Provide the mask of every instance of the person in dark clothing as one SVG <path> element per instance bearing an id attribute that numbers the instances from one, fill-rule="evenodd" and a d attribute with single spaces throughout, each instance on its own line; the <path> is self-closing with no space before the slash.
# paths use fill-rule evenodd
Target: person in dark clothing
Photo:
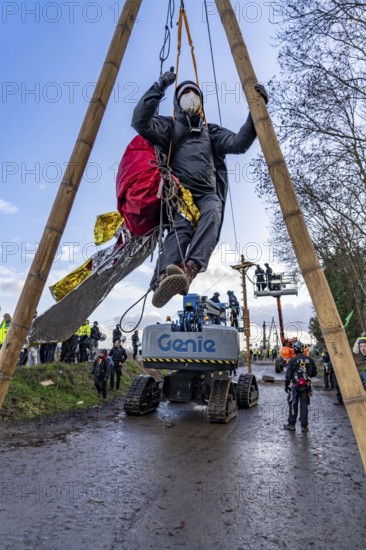
<path id="1" fill-rule="evenodd" d="M 47 343 L 42 343 L 40 346 L 39 356 L 40 358 L 40 363 L 42 364 L 46 364 L 47 362 L 46 358 L 47 350 Z"/>
<path id="2" fill-rule="evenodd" d="M 66 363 L 75 363 L 76 356 L 76 352 L 78 341 L 78 336 L 74 333 L 69 339 L 62 343 L 61 354 L 60 361 Z"/>
<path id="3" fill-rule="evenodd" d="M 46 362 L 47 364 L 54 362 L 55 358 L 55 354 L 57 346 L 57 343 L 55 342 L 51 342 L 47 344 L 45 356 Z"/>
<path id="4" fill-rule="evenodd" d="M 101 339 L 102 335 L 98 325 L 98 321 L 94 321 L 91 329 L 90 338 L 90 360 L 95 360 L 97 352 L 98 346 L 98 344 Z"/>
<path id="5" fill-rule="evenodd" d="M 175 117 L 156 115 L 159 105 L 165 94 L 166 89 L 175 82 L 176 76 L 172 71 L 166 71 L 141 98 L 133 113 L 132 126 L 139 134 L 153 145 L 159 147 L 163 154 L 167 156 L 171 147 L 170 165 L 172 172 L 184 187 L 190 191 L 200 214 L 195 231 L 189 221 L 176 211 L 173 216 L 173 223 L 164 242 L 163 249 L 159 257 L 151 283 L 151 287 L 154 291 L 152 302 L 155 307 L 162 307 L 176 294 L 187 294 L 190 284 L 198 273 L 206 270 L 211 255 L 218 241 L 223 218 L 223 214 L 228 186 L 228 179 L 225 158 L 226 154 L 244 154 L 256 139 L 256 133 L 250 113 L 245 123 L 237 134 L 218 125 L 206 123 L 203 107 L 203 93 L 194 81 L 184 81 L 176 87 L 174 98 Z M 254 87 L 267 104 L 268 94 L 262 85 Z"/>
<path id="6" fill-rule="evenodd" d="M 216 291 L 210 299 L 210 301 L 214 302 L 215 303 L 220 303 L 220 293 L 217 292 Z"/>
<path id="7" fill-rule="evenodd" d="M 121 340 L 122 336 L 122 333 L 121 328 L 119 324 L 117 324 L 115 329 L 113 331 L 112 339 L 113 343 L 117 340 Z"/>
<path id="8" fill-rule="evenodd" d="M 132 336 L 133 354 L 133 358 L 135 361 L 138 352 L 138 348 L 139 340 L 138 330 L 135 330 L 133 335 Z"/>
<path id="9" fill-rule="evenodd" d="M 116 390 L 118 390 L 120 386 L 120 381 L 122 373 L 122 366 L 124 362 L 125 362 L 127 358 L 127 354 L 125 350 L 122 346 L 120 340 L 116 340 L 114 343 L 114 347 L 110 350 L 109 355 L 111 357 L 113 364 L 111 367 L 110 378 L 110 389 L 114 391 L 114 375 L 116 375 Z"/>
<path id="10" fill-rule="evenodd" d="M 266 264 L 265 262 L 266 272 L 265 272 L 268 288 L 268 290 L 272 290 L 272 286 L 271 282 L 273 274 L 273 270 L 272 269 L 267 262 Z"/>
<path id="11" fill-rule="evenodd" d="M 98 356 L 95 360 L 93 366 L 92 373 L 94 376 L 94 384 L 97 389 L 98 395 L 102 395 L 104 401 L 107 399 L 107 382 L 110 375 L 110 363 L 108 355 L 108 352 L 105 348 L 99 351 Z"/>
<path id="12" fill-rule="evenodd" d="M 310 403 L 311 387 L 310 379 L 317 375 L 317 369 L 313 359 L 304 355 L 304 346 L 299 340 L 292 345 L 296 355 L 288 362 L 285 379 L 285 390 L 288 395 L 289 412 L 288 423 L 283 426 L 287 430 L 295 430 L 295 425 L 297 420 L 299 404 L 300 404 L 300 418 L 301 428 L 303 432 L 308 432 L 308 407 Z"/>
<path id="13" fill-rule="evenodd" d="M 328 351 L 326 350 L 322 354 L 322 358 L 324 363 L 323 367 L 324 379 L 324 389 L 329 391 L 335 388 L 336 387 L 335 380 L 335 376 L 333 368 Z"/>
<path id="14" fill-rule="evenodd" d="M 233 291 L 229 290 L 227 293 L 229 302 L 230 312 L 230 318 L 231 326 L 237 328 L 239 327 L 238 321 L 239 317 L 240 309 L 239 303 Z"/>
<path id="15" fill-rule="evenodd" d="M 266 286 L 265 278 L 265 274 L 264 270 L 259 266 L 261 265 L 256 265 L 256 270 L 255 270 L 257 289 L 259 291 L 264 291 L 267 285 Z"/>

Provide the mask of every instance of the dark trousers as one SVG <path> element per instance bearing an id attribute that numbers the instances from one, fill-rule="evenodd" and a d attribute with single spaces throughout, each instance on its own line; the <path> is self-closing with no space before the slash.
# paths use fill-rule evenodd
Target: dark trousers
<path id="1" fill-rule="evenodd" d="M 87 352 L 88 342 L 80 342 L 79 345 L 79 351 L 80 357 L 79 359 L 80 363 L 85 362 L 88 360 L 88 356 Z"/>
<path id="2" fill-rule="evenodd" d="M 236 310 L 231 310 L 231 317 L 230 315 L 231 327 L 233 327 L 238 328 L 239 324 L 238 323 L 238 314 Z"/>
<path id="3" fill-rule="evenodd" d="M 195 232 L 193 232 L 192 224 L 176 212 L 174 215 L 174 228 L 167 235 L 164 241 L 163 250 L 159 257 L 151 284 L 153 287 L 158 277 L 158 276 L 166 271 L 166 267 L 170 264 L 180 265 L 183 260 L 194 260 L 200 267 L 200 271 L 205 271 L 214 248 L 219 234 L 222 216 L 222 204 L 218 196 L 214 193 L 209 193 L 199 198 L 194 198 L 195 203 L 200 211 L 200 215 Z M 188 247 L 189 251 L 186 258 Z"/>
<path id="4" fill-rule="evenodd" d="M 55 353 L 57 345 L 56 343 L 48 343 L 47 345 L 46 352 L 46 356 L 45 354 L 46 359 L 46 363 L 50 363 L 54 362 L 55 358 Z"/>
<path id="5" fill-rule="evenodd" d="M 94 382 L 94 383 L 99 395 L 102 393 L 103 398 L 106 398 L 107 396 L 107 379 L 105 378 L 101 378 L 95 377 Z"/>
<path id="6" fill-rule="evenodd" d="M 122 368 L 121 365 L 115 365 L 115 366 L 111 368 L 110 379 L 110 387 L 113 391 L 114 387 L 114 383 L 115 377 L 116 375 L 116 390 L 118 390 L 120 386 L 120 381 L 122 372 Z"/>
<path id="7" fill-rule="evenodd" d="M 336 378 L 335 375 L 334 371 L 333 371 L 335 382 L 336 395 L 338 403 L 343 405 L 343 400 L 341 392 Z"/>
<path id="8" fill-rule="evenodd" d="M 40 363 L 42 364 L 46 364 L 47 362 L 47 346 L 49 345 L 44 343 L 40 345 Z"/>
<path id="9" fill-rule="evenodd" d="M 288 424 L 295 425 L 297 420 L 299 405 L 300 407 L 300 422 L 302 427 L 308 427 L 308 406 L 310 403 L 310 399 L 308 395 L 308 391 L 306 389 L 305 391 L 297 392 L 297 399 L 295 404 L 289 401 L 289 411 Z"/>
<path id="10" fill-rule="evenodd" d="M 334 371 L 332 367 L 330 367 L 326 368 L 324 365 L 324 385 L 325 389 L 333 389 L 336 387 L 335 382 L 335 376 Z"/>
<path id="11" fill-rule="evenodd" d="M 133 349 L 133 358 L 135 361 L 138 351 L 138 346 L 135 346 L 134 344 Z"/>
<path id="12" fill-rule="evenodd" d="M 60 361 L 62 362 L 69 363 L 73 363 L 75 362 L 77 343 L 77 336 L 73 335 L 66 341 L 62 343 L 62 348 Z"/>

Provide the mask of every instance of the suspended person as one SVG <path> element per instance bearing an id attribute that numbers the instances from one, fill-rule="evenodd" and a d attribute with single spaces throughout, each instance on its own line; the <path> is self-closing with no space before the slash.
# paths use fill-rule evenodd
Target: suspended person
<path id="1" fill-rule="evenodd" d="M 284 429 L 294 431 L 298 415 L 298 410 L 300 405 L 300 420 L 302 432 L 308 432 L 308 407 L 310 403 L 311 389 L 311 378 L 317 375 L 317 369 L 314 360 L 303 353 L 305 348 L 301 342 L 297 341 L 292 345 L 296 356 L 289 360 L 287 367 L 285 379 L 285 390 L 288 395 L 289 412 L 288 423 L 284 425 Z"/>
<path id="2" fill-rule="evenodd" d="M 267 285 L 266 286 L 265 279 L 265 273 L 263 269 L 258 263 L 256 266 L 255 274 L 256 278 L 257 290 L 260 291 L 264 291 Z"/>
<path id="3" fill-rule="evenodd" d="M 167 157 L 171 145 L 170 165 L 173 174 L 178 177 L 181 184 L 191 192 L 194 201 L 201 214 L 194 232 L 190 222 L 176 211 L 173 216 L 173 225 L 166 236 L 162 251 L 159 256 L 151 283 L 151 287 L 154 291 L 152 302 L 155 307 L 161 308 L 176 294 L 187 294 L 191 283 L 198 273 L 206 271 L 210 257 L 219 238 L 228 186 L 227 168 L 224 161 L 227 154 L 244 154 L 256 139 L 256 131 L 250 114 L 242 127 L 237 134 L 218 125 L 205 123 L 202 92 L 194 81 L 184 81 L 177 86 L 174 97 L 175 118 L 156 115 L 159 105 L 165 94 L 166 89 L 175 82 L 176 76 L 172 71 L 166 71 L 143 96 L 135 108 L 131 125 L 139 134 L 153 145 L 158 146 Z M 254 87 L 267 104 L 268 98 L 266 90 L 261 84 Z"/>
<path id="4" fill-rule="evenodd" d="M 126 361 L 127 357 L 126 351 L 121 344 L 121 342 L 119 339 L 114 342 L 114 347 L 109 351 L 109 356 L 112 360 L 114 366 L 111 366 L 110 381 L 110 389 L 114 391 L 114 375 L 116 375 L 116 390 L 118 390 L 120 386 L 120 381 L 122 373 L 122 364 Z"/>

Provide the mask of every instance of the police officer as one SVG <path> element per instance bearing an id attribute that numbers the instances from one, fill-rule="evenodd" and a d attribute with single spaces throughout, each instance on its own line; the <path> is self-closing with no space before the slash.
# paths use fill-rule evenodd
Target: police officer
<path id="1" fill-rule="evenodd" d="M 258 263 L 256 266 L 255 274 L 256 276 L 257 291 L 264 291 L 267 285 L 266 286 L 265 279 L 265 273 L 264 271 Z"/>
<path id="2" fill-rule="evenodd" d="M 238 321 L 240 309 L 239 303 L 233 291 L 229 290 L 227 292 L 229 302 L 229 306 L 231 309 L 230 318 L 231 326 L 237 328 L 238 328 L 239 324 Z"/>
<path id="3" fill-rule="evenodd" d="M 116 340 L 114 343 L 114 347 L 110 350 L 109 355 L 113 361 L 113 365 L 110 371 L 110 389 L 114 391 L 114 376 L 116 373 L 116 390 L 118 390 L 120 386 L 120 381 L 122 373 L 122 367 L 123 363 L 127 360 L 127 354 L 125 350 L 122 346 L 120 340 Z"/>
<path id="4" fill-rule="evenodd" d="M 215 291 L 213 295 L 210 299 L 210 301 L 214 302 L 215 303 L 220 303 L 220 293 L 216 292 Z"/>
<path id="5" fill-rule="evenodd" d="M 324 389 L 330 391 L 330 390 L 335 388 L 335 377 L 333 368 L 328 351 L 326 349 L 322 354 L 322 358 L 324 363 L 323 367 L 324 371 Z"/>
<path id="6" fill-rule="evenodd" d="M 296 356 L 289 361 L 287 367 L 285 381 L 285 390 L 288 395 L 289 412 L 288 423 L 284 425 L 284 429 L 294 431 L 298 413 L 299 403 L 300 405 L 300 420 L 302 432 L 308 432 L 308 407 L 310 403 L 311 387 L 310 379 L 317 375 L 317 369 L 313 359 L 304 355 L 304 346 L 299 340 L 292 345 Z"/>
<path id="7" fill-rule="evenodd" d="M 265 275 L 266 273 L 266 277 L 268 288 L 268 290 L 272 290 L 272 286 L 271 282 L 273 274 L 273 270 L 272 269 L 269 265 L 268 263 L 265 263 L 266 270 Z"/>
<path id="8" fill-rule="evenodd" d="M 139 339 L 138 330 L 135 330 L 133 335 L 132 336 L 133 354 L 133 359 L 136 360 L 137 355 L 138 351 Z"/>

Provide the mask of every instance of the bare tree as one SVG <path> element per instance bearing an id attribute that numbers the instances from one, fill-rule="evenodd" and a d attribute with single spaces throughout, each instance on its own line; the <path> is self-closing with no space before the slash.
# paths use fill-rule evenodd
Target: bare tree
<path id="1" fill-rule="evenodd" d="M 366 58 L 366 2 L 350 2 L 342 0 L 279 0 L 282 17 L 277 33 L 281 79 L 271 81 L 271 97 L 270 108 L 302 208 L 318 254 L 329 270 L 330 262 L 335 261 L 349 283 L 349 291 L 358 307 L 359 324 L 363 326 L 366 288 L 365 274 L 366 258 L 363 253 L 366 243 Z M 294 266 L 296 262 L 270 180 L 259 159 L 254 167 L 258 180 L 257 191 L 260 196 L 264 196 L 272 214 L 273 244 L 280 260 Z"/>

